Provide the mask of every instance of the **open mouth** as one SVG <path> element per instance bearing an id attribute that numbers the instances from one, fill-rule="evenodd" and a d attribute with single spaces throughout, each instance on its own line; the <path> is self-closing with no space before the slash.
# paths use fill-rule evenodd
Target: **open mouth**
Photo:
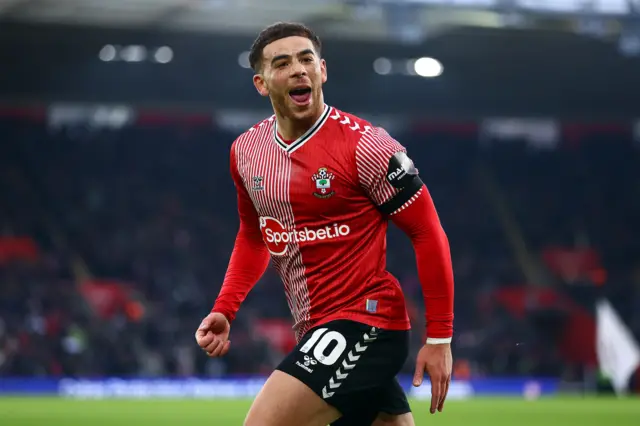
<path id="1" fill-rule="evenodd" d="M 292 99 L 296 104 L 303 105 L 309 103 L 311 96 L 311 88 L 299 88 L 291 90 L 289 94 Z"/>

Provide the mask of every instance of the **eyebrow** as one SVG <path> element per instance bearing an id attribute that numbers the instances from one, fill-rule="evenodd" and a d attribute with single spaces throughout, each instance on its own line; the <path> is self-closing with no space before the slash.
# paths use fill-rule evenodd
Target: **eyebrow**
<path id="1" fill-rule="evenodd" d="M 291 55 L 285 54 L 281 54 L 283 55 L 278 55 L 272 58 L 271 63 L 272 64 L 280 60 L 287 59 L 291 57 Z M 297 53 L 297 56 L 304 56 L 309 54 L 313 55 L 314 51 L 311 49 L 306 49 Z"/>

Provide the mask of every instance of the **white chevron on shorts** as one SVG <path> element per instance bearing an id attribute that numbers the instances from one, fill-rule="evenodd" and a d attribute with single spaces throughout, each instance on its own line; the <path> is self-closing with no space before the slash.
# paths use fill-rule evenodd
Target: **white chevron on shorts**
<path id="1" fill-rule="evenodd" d="M 369 335 L 365 333 L 364 337 L 364 341 L 367 343 L 375 341 L 377 338 L 377 336 L 375 336 L 369 337 Z"/>
<path id="2" fill-rule="evenodd" d="M 356 366 L 356 362 L 360 359 L 361 355 L 356 355 L 356 353 L 363 353 L 368 348 L 368 344 L 376 340 L 377 338 L 377 329 L 373 326 L 367 335 L 366 332 L 362 337 L 362 341 L 357 342 L 352 350 L 348 353 L 346 358 L 343 361 L 341 367 L 338 368 L 335 373 L 330 379 L 328 385 L 329 390 L 327 388 L 327 386 L 323 387 L 322 392 L 323 398 L 326 399 L 331 398 L 336 392 L 330 390 L 339 388 L 350 373 Z M 342 371 L 344 368 L 344 374 Z"/>
<path id="3" fill-rule="evenodd" d="M 342 374 L 340 368 L 338 368 L 338 370 L 336 372 L 336 377 L 338 380 L 342 380 L 346 378 L 348 375 L 348 373 L 344 374 Z"/>
<path id="4" fill-rule="evenodd" d="M 345 359 L 342 364 L 342 367 L 346 369 L 344 370 L 350 370 L 354 368 L 355 366 L 355 364 L 352 365 L 347 363 L 347 360 Z"/>
<path id="5" fill-rule="evenodd" d="M 355 344 L 355 351 L 361 353 L 359 352 L 364 352 L 367 348 L 367 346 L 361 346 L 359 342 Z"/>

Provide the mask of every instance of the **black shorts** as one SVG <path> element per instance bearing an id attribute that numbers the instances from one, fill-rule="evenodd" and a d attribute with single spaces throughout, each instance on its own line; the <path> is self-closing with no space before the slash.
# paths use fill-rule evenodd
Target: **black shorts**
<path id="1" fill-rule="evenodd" d="M 339 320 L 327 323 L 310 330 L 277 368 L 303 382 L 324 400 L 342 413 L 343 417 L 334 423 L 335 426 L 370 426 L 380 412 L 391 414 L 403 414 L 411 411 L 404 392 L 395 377 L 403 366 L 409 351 L 409 331 L 384 330 L 353 321 Z"/>

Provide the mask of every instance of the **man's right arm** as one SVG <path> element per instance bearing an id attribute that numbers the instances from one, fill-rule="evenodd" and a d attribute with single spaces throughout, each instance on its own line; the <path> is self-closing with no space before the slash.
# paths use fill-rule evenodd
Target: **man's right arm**
<path id="1" fill-rule="evenodd" d="M 231 174 L 236 188 L 238 209 L 240 224 L 234 247 L 220 293 L 217 298 L 212 311 L 223 314 L 229 322 L 233 321 L 240 306 L 249 292 L 266 271 L 270 257 L 267 249 L 263 241 L 259 223 L 259 217 L 239 174 L 236 159 L 236 143 L 231 147 Z"/>

